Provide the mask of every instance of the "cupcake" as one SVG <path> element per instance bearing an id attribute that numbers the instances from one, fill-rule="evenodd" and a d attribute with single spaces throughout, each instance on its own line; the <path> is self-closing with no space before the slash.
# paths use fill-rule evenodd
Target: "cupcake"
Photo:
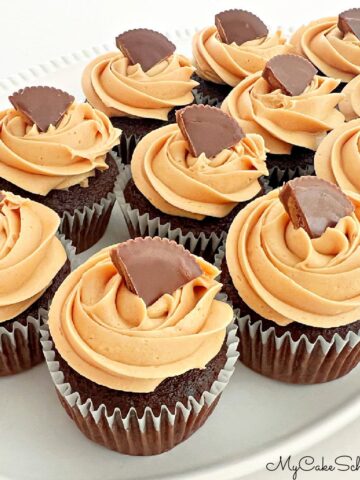
<path id="1" fill-rule="evenodd" d="M 360 119 L 358 118 L 338 127 L 328 134 L 319 146 L 315 156 L 315 170 L 317 176 L 338 185 L 342 190 L 352 192 L 360 196 L 360 178 L 359 174 L 360 168 L 360 151 L 359 147 L 360 129 Z"/>
<path id="2" fill-rule="evenodd" d="M 201 258 L 193 256 L 180 245 L 166 239 L 146 237 L 128 241 L 102 250 L 89 259 L 69 276 L 57 291 L 50 309 L 48 328 L 42 332 L 44 353 L 62 405 L 81 431 L 92 440 L 108 448 L 130 455 L 155 455 L 170 449 L 187 438 L 203 424 L 216 405 L 232 374 L 237 356 L 236 328 L 232 326 L 233 312 L 229 305 L 215 299 L 222 286 L 215 279 L 219 271 Z"/>
<path id="3" fill-rule="evenodd" d="M 221 278 L 226 293 L 235 308 L 240 330 L 240 357 L 243 363 L 257 372 L 277 380 L 293 383 L 308 384 L 327 382 L 347 374 L 359 363 L 360 353 L 360 197 L 350 192 L 343 193 L 337 186 L 317 177 L 305 176 L 290 181 L 281 189 L 274 190 L 251 203 L 235 218 L 226 241 L 226 259 L 222 259 L 224 269 Z"/>
<path id="4" fill-rule="evenodd" d="M 87 104 L 77 103 L 72 96 L 60 90 L 50 87 L 39 86 L 25 88 L 8 97 L 13 107 L 0 113 L 0 188 L 41 203 L 55 210 L 62 219 L 61 230 L 73 243 L 79 253 L 91 246 L 104 234 L 115 200 L 114 189 L 118 171 L 116 160 L 109 152 L 119 141 L 120 130 L 114 128 L 106 115 Z"/>
<path id="5" fill-rule="evenodd" d="M 1 283 L 0 298 L 0 376 L 12 375 L 29 369 L 42 361 L 43 357 L 41 350 L 39 330 L 51 300 L 57 288 L 70 271 L 70 263 L 67 259 L 67 253 L 71 253 L 70 242 L 61 241 L 55 236 L 60 222 L 58 215 L 47 207 L 31 200 L 22 198 L 9 192 L 1 191 L 0 196 L 0 279 Z"/>
<path id="6" fill-rule="evenodd" d="M 360 8 L 355 8 L 341 13 L 336 17 L 329 17 L 320 19 L 298 29 L 291 38 L 291 42 L 295 47 L 298 53 L 306 57 L 318 68 L 322 75 L 333 78 L 340 79 L 342 83 L 339 87 L 340 91 L 344 85 L 349 82 L 356 76 L 360 74 L 360 58 L 359 54 L 360 44 L 360 30 L 359 26 L 360 14 Z"/>
<path id="7" fill-rule="evenodd" d="M 349 121 L 360 117 L 360 74 L 349 82 L 342 91 L 344 98 L 339 104 L 339 109 L 345 117 L 345 121 Z"/>
<path id="8" fill-rule="evenodd" d="M 194 102 L 193 88 L 198 85 L 196 81 L 192 80 L 194 69 L 189 59 L 175 52 L 176 47 L 163 35 L 155 31 L 144 29 L 135 29 L 123 33 L 116 38 L 116 45 L 119 50 L 101 55 L 89 63 L 83 72 L 82 81 L 82 87 L 88 102 L 94 107 L 102 111 L 112 119 L 112 124 L 123 131 L 119 151 L 124 163 L 128 163 L 137 142 L 145 135 L 155 129 L 175 121 L 175 109 Z"/>
<path id="9" fill-rule="evenodd" d="M 177 123 L 163 127 L 150 133 L 140 141 L 134 152 L 131 164 L 121 177 L 117 197 L 127 223 L 130 234 L 133 238 L 146 235 L 157 235 L 179 241 L 193 252 L 211 260 L 236 213 L 251 199 L 262 193 L 263 188 L 261 180 L 261 175 L 267 175 L 266 152 L 262 136 L 255 134 L 244 134 L 238 124 L 229 116 L 217 108 L 203 105 L 193 105 L 177 112 Z"/>
<path id="10" fill-rule="evenodd" d="M 264 69 L 266 62 L 275 55 L 290 53 L 294 51 L 294 47 L 287 43 L 280 30 L 276 31 L 274 35 L 269 34 L 267 27 L 256 15 L 243 10 L 235 9 L 222 12 L 215 15 L 215 25 L 207 27 L 196 33 L 193 39 L 193 54 L 197 77 L 200 84 L 198 91 L 203 101 L 220 104 L 234 87 L 245 78 Z"/>
<path id="11" fill-rule="evenodd" d="M 316 75 L 316 70 L 308 60 L 296 55 L 279 55 L 271 59 L 266 65 L 264 71 L 253 75 L 244 80 L 236 87 L 232 91 L 222 104 L 222 109 L 236 119 L 245 133 L 256 133 L 262 135 L 269 153 L 266 157 L 270 175 L 270 183 L 272 187 L 280 186 L 285 181 L 297 176 L 314 173 L 314 154 L 320 142 L 328 132 L 344 122 L 344 115 L 336 108 L 343 97 L 341 93 L 333 93 L 340 81 Z"/>

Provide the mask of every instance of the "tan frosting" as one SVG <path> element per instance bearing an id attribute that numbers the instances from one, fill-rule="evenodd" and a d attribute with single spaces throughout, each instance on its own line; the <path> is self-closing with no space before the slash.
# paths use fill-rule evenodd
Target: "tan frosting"
<path id="1" fill-rule="evenodd" d="M 88 104 L 81 104 L 73 103 L 65 114 L 58 126 L 50 126 L 47 132 L 41 132 L 20 113 L 14 109 L 9 109 L 0 113 L 0 176 L 23 189 L 36 194 L 45 195 L 54 189 L 65 189 L 77 183 L 87 187 L 87 179 L 95 174 L 96 169 L 104 170 L 108 168 L 105 161 L 106 155 L 119 141 L 120 130 L 113 127 L 109 119 L 101 112 L 94 109 Z"/>
<path id="2" fill-rule="evenodd" d="M 235 86 L 244 78 L 256 72 L 263 70 L 267 61 L 274 56 L 282 54 L 293 53 L 294 49 L 292 45 L 288 44 L 280 31 L 266 37 L 245 42 L 241 46 L 234 43 L 229 45 L 221 41 L 215 26 L 210 26 L 196 33 L 193 39 L 193 52 L 196 71 L 199 76 L 207 80 L 220 84 L 227 84 L 231 86 Z"/>
<path id="3" fill-rule="evenodd" d="M 23 312 L 29 307 L 43 294 L 66 261 L 66 253 L 61 243 L 55 236 L 60 220 L 57 214 L 49 208 L 38 203 L 14 195 L 8 192 L 0 192 L 5 196 L 0 202 L 0 323 L 12 319 Z"/>
<path id="4" fill-rule="evenodd" d="M 155 65 L 145 73 L 139 64 L 131 65 L 121 51 L 104 54 L 96 58 L 88 64 L 83 73 L 82 80 L 82 87 L 88 101 L 96 108 L 106 113 L 109 117 L 118 116 L 129 116 L 167 120 L 169 112 L 175 107 L 190 104 L 194 100 L 192 89 L 199 84 L 190 78 L 195 70 L 190 61 L 184 56 L 175 54 Z"/>
<path id="5" fill-rule="evenodd" d="M 321 72 L 329 77 L 340 79 L 343 82 L 348 82 L 357 75 L 360 74 L 360 40 L 352 33 L 343 34 L 337 27 L 338 17 L 328 17 L 314 21 L 307 25 L 302 27 L 296 31 L 290 41 L 295 47 L 299 53 L 307 57 Z"/>
<path id="6" fill-rule="evenodd" d="M 303 229 L 295 229 L 280 200 L 278 189 L 254 201 L 238 214 L 229 231 L 226 244 L 226 259 L 233 282 L 241 298 L 258 314 L 281 325 L 286 325 L 294 321 L 315 327 L 332 328 L 360 320 L 360 196 L 348 193 L 356 208 L 352 215 L 342 218 L 335 228 L 328 228 L 321 237 L 312 240 Z"/>
<path id="7" fill-rule="evenodd" d="M 176 123 L 153 131 L 140 141 L 132 157 L 131 168 L 134 182 L 143 195 L 157 208 L 167 214 L 203 220 L 205 216 L 224 217 L 240 202 L 253 198 L 262 189 L 258 179 L 262 175 L 267 175 L 265 146 L 262 138 L 258 135 L 248 135 L 232 148 L 226 149 L 210 159 L 203 154 L 198 157 L 193 157 L 189 150 L 188 145 Z"/>
<path id="8" fill-rule="evenodd" d="M 78 373 L 97 383 L 114 389 L 135 392 L 151 392 L 166 378 L 180 375 L 193 368 L 203 368 L 220 350 L 225 338 L 227 325 L 232 321 L 233 314 L 230 306 L 214 299 L 222 286 L 215 279 L 219 271 L 201 258 L 195 257 L 202 271 L 202 275 L 170 294 L 165 294 L 148 308 L 142 299 L 128 290 L 122 277 L 111 262 L 109 253 L 111 247 L 107 247 L 89 259 L 68 277 L 55 295 L 49 314 L 49 324 L 51 335 L 60 354 Z"/>
<path id="9" fill-rule="evenodd" d="M 360 75 L 358 75 L 346 85 L 342 92 L 345 97 L 339 104 L 339 108 L 345 117 L 346 121 L 348 121 L 360 117 Z"/>
<path id="10" fill-rule="evenodd" d="M 341 126 L 330 132 L 320 145 L 315 156 L 315 168 L 317 176 L 336 184 L 343 190 L 348 190 L 360 195 L 360 119 L 355 119 Z"/>
<path id="11" fill-rule="evenodd" d="M 289 96 L 282 93 L 280 89 L 272 90 L 267 81 L 262 78 L 261 73 L 257 73 L 244 80 L 233 89 L 224 101 L 221 108 L 235 118 L 246 133 L 257 133 L 263 136 L 267 149 L 273 154 L 287 154 L 291 152 L 292 145 L 296 145 L 315 150 L 328 131 L 344 122 L 344 116 L 335 108 L 343 97 L 342 93 L 330 93 L 339 85 L 339 80 L 317 76 L 300 96 Z"/>

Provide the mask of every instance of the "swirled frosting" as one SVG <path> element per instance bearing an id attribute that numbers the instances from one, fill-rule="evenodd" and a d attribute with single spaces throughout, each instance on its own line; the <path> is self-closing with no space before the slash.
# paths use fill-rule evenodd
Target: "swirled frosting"
<path id="1" fill-rule="evenodd" d="M 352 33 L 343 34 L 337 27 L 338 17 L 328 17 L 314 21 L 307 25 L 302 27 L 296 31 L 291 39 L 291 43 L 295 46 L 299 54 L 306 56 L 322 73 L 329 77 L 337 78 L 346 83 L 360 73 L 360 40 Z"/>
<path id="2" fill-rule="evenodd" d="M 293 46 L 287 43 L 281 32 L 277 31 L 274 35 L 270 35 L 264 38 L 260 38 L 245 42 L 241 45 L 223 43 L 218 34 L 216 26 L 211 26 L 204 29 L 194 35 L 192 48 L 197 74 L 204 79 L 219 84 L 227 84 L 231 86 L 235 86 L 244 78 L 256 72 L 263 70 L 267 61 L 275 55 L 286 54 L 295 52 Z"/>
<path id="3" fill-rule="evenodd" d="M 313 80 L 301 95 L 295 96 L 285 95 L 280 89 L 272 90 L 267 81 L 262 78 L 261 73 L 257 73 L 244 80 L 233 89 L 224 101 L 221 108 L 235 118 L 246 133 L 256 133 L 262 135 L 265 141 L 266 148 L 273 154 L 287 154 L 291 152 L 292 146 L 296 145 L 315 150 L 328 131 L 344 122 L 344 116 L 335 108 L 343 97 L 341 93 L 331 93 L 339 83 L 339 80 L 317 76 Z"/>
<path id="4" fill-rule="evenodd" d="M 321 328 L 333 328 L 359 320 L 360 316 L 360 197 L 348 193 L 356 208 L 354 213 L 341 219 L 336 227 L 327 229 L 320 238 L 311 239 L 303 228 L 295 229 L 279 198 L 279 188 L 254 201 L 238 214 L 229 231 L 226 244 L 226 259 L 233 282 L 241 297 L 253 310 L 264 318 L 271 320 L 282 326 L 294 322 Z"/>
<path id="5" fill-rule="evenodd" d="M 1 192 L 0 211 L 0 323 L 14 318 L 23 312 L 29 307 L 43 294 L 66 261 L 66 253 L 61 243 L 55 236 L 60 220 L 56 213 L 50 209 L 36 202 L 16 196 L 8 192 Z"/>
<path id="6" fill-rule="evenodd" d="M 142 139 L 135 150 L 132 158 L 131 167 L 134 182 L 137 187 L 148 200 L 163 213 L 202 220 L 205 216 L 224 217 L 240 202 L 248 200 L 257 195 L 261 189 L 258 177 L 268 174 L 266 163 L 266 152 L 263 140 L 259 135 L 247 135 L 236 146 L 224 150 L 211 159 L 202 154 L 198 157 L 194 157 L 189 150 L 188 144 L 176 123 L 153 131 Z"/>
<path id="7" fill-rule="evenodd" d="M 101 112 L 94 109 L 88 104 L 81 104 L 73 103 L 63 117 L 59 125 L 55 127 L 51 125 L 46 132 L 40 132 L 35 124 L 31 124 L 21 113 L 14 109 L 9 109 L 0 113 L 0 176 L 17 186 L 29 192 L 41 195 L 45 195 L 54 189 L 66 189 L 76 184 L 86 187 L 88 178 L 94 175 L 96 169 L 104 170 L 108 168 L 105 159 L 108 152 L 119 143 L 120 130 L 113 127 L 108 117 Z"/>
<path id="8" fill-rule="evenodd" d="M 122 52 L 118 51 L 104 54 L 96 58 L 88 64 L 83 73 L 82 80 L 82 87 L 88 101 L 96 108 L 106 113 L 109 117 L 120 116 L 126 116 L 167 120 L 168 114 L 174 107 L 186 105 L 192 103 L 194 98 L 191 90 L 199 84 L 190 78 L 195 70 L 190 61 L 184 56 L 175 54 L 166 59 L 144 72 L 139 64 L 131 65 Z"/>
<path id="9" fill-rule="evenodd" d="M 201 258 L 195 257 L 202 271 L 202 275 L 176 290 L 173 294 L 165 294 L 147 308 L 144 301 L 127 288 L 124 279 L 115 268 L 110 258 L 111 247 L 107 247 L 92 257 L 68 276 L 54 297 L 49 314 L 49 324 L 51 335 L 60 354 L 77 372 L 98 384 L 122 391 L 141 392 L 151 392 L 166 378 L 180 375 L 191 369 L 202 368 L 220 351 L 226 334 L 226 327 L 232 320 L 233 314 L 230 306 L 214 299 L 222 287 L 215 279 L 219 271 Z"/>
<path id="10" fill-rule="evenodd" d="M 360 117 L 360 74 L 349 82 L 342 91 L 342 93 L 345 97 L 339 104 L 339 109 L 345 117 L 346 121 L 349 121 Z"/>
<path id="11" fill-rule="evenodd" d="M 360 194 L 360 119 L 355 119 L 335 129 L 327 135 L 320 145 L 315 156 L 315 168 L 317 176 L 336 184 L 343 190 L 347 190 L 355 193 Z"/>

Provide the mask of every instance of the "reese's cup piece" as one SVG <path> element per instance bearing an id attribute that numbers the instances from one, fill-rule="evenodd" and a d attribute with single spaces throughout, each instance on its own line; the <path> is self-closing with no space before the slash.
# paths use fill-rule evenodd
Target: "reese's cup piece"
<path id="1" fill-rule="evenodd" d="M 60 121 L 74 100 L 73 96 L 61 90 L 52 87 L 42 86 L 34 86 L 32 87 L 27 87 L 18 91 L 9 96 L 10 101 L 16 110 L 20 111 L 26 118 L 36 125 L 41 132 L 46 132 L 50 125 L 56 126 Z"/>
<path id="2" fill-rule="evenodd" d="M 245 135 L 238 123 L 229 115 L 218 108 L 205 105 L 192 105 L 177 111 L 176 114 L 176 120 L 181 131 L 188 143 L 191 154 L 197 157 L 203 152 L 209 158 L 214 156 L 223 150 L 231 147 L 237 144 Z"/>
<path id="3" fill-rule="evenodd" d="M 301 94 L 311 82 L 318 71 L 308 60 L 300 56 L 291 54 L 287 54 L 285 55 L 277 55 L 269 60 L 266 65 L 262 75 L 272 88 L 281 90 L 285 95 L 296 96 Z"/>
<path id="4" fill-rule="evenodd" d="M 149 29 L 135 29 L 124 32 L 116 38 L 116 45 L 129 60 L 133 65 L 140 64 L 143 71 L 147 71 L 155 65 L 169 57 L 173 54 L 176 48 L 174 44 L 167 39 L 163 34 Z"/>
<path id="5" fill-rule="evenodd" d="M 233 9 L 218 13 L 215 17 L 215 24 L 222 42 L 227 44 L 236 43 L 237 45 L 241 45 L 246 42 L 254 39 L 266 37 L 268 34 L 268 29 L 264 23 L 255 15 L 247 11 L 239 9 Z"/>
<path id="6" fill-rule="evenodd" d="M 303 176 L 287 182 L 281 189 L 279 197 L 295 228 L 303 228 L 311 238 L 317 238 L 321 236 L 328 227 L 335 227 L 340 219 L 351 214 L 354 210 L 354 206 L 347 196 L 334 184 L 314 176 Z"/>
<path id="7" fill-rule="evenodd" d="M 152 238 L 150 237 L 143 238 L 139 237 L 120 244 L 111 250 L 111 259 L 116 268 L 123 277 L 129 290 L 142 298 L 147 306 L 151 305 L 164 294 L 172 294 L 179 288 L 202 274 L 202 271 L 193 256 L 182 246 L 173 241 L 164 238 L 156 237 Z"/>
<path id="8" fill-rule="evenodd" d="M 344 34 L 351 33 L 355 35 L 360 40 L 360 8 L 354 8 L 345 11 L 341 13 L 338 18 L 338 27 L 340 31 Z"/>

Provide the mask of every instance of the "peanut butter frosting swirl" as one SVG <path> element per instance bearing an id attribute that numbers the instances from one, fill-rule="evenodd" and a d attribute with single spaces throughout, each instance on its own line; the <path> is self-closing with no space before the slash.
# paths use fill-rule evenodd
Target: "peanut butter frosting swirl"
<path id="1" fill-rule="evenodd" d="M 52 189 L 66 189 L 76 184 L 87 186 L 88 178 L 94 175 L 96 169 L 104 170 L 108 168 L 105 159 L 108 152 L 119 143 L 120 130 L 113 127 L 108 117 L 88 104 L 81 104 L 73 103 L 64 115 L 57 127 L 51 125 L 46 132 L 40 132 L 35 124 L 30 123 L 21 113 L 14 109 L 9 109 L 0 113 L 0 176 L 17 186 L 31 193 L 42 195 L 47 195 Z"/>
<path id="2" fill-rule="evenodd" d="M 190 153 L 188 144 L 176 123 L 156 130 L 147 135 L 140 141 L 133 154 L 131 166 L 134 183 L 141 192 L 153 205 L 164 213 L 201 220 L 207 216 L 224 217 L 240 202 L 248 200 L 254 197 L 261 191 L 259 176 L 268 174 L 266 163 L 266 152 L 263 140 L 259 135 L 247 135 L 234 147 L 224 150 L 212 158 L 208 158 L 203 154 L 196 158 Z"/>
<path id="3" fill-rule="evenodd" d="M 349 121 L 360 117 L 360 74 L 349 82 L 342 91 L 342 93 L 345 97 L 339 104 L 339 109 L 345 117 L 346 121 Z"/>
<path id="4" fill-rule="evenodd" d="M 315 156 L 315 168 L 317 176 L 336 184 L 343 190 L 347 190 L 360 195 L 360 119 L 355 119 L 341 126 L 330 132 L 320 145 Z"/>
<path id="5" fill-rule="evenodd" d="M 77 372 L 98 384 L 122 391 L 139 392 L 151 392 L 166 378 L 180 375 L 193 368 L 203 368 L 220 350 L 225 338 L 227 325 L 232 321 L 233 314 L 230 306 L 214 299 L 222 286 L 215 279 L 219 271 L 201 258 L 195 257 L 202 271 L 201 275 L 178 289 L 172 294 L 165 294 L 148 308 L 140 297 L 128 290 L 125 281 L 113 264 L 110 258 L 111 247 L 107 247 L 92 257 L 68 276 L 54 297 L 49 314 L 49 324 L 51 335 L 60 354 Z"/>
<path id="6" fill-rule="evenodd" d="M 360 40 L 351 32 L 344 34 L 337 28 L 338 17 L 328 17 L 314 21 L 307 25 L 302 27 L 296 31 L 290 41 L 295 47 L 298 53 L 306 56 L 325 76 L 336 78 L 347 83 L 360 73 L 360 58 L 359 54 L 360 44 Z"/>
<path id="7" fill-rule="evenodd" d="M 8 192 L 1 192 L 0 211 L 0 323 L 14 318 L 23 312 L 29 307 L 43 294 L 66 261 L 66 252 L 60 241 L 55 237 L 60 221 L 58 215 L 50 209 L 36 202 L 16 196 Z"/>
<path id="8" fill-rule="evenodd" d="M 254 201 L 238 214 L 230 229 L 226 244 L 226 258 L 232 280 L 242 299 L 258 314 L 283 326 L 293 322 L 323 328 L 333 328 L 360 320 L 360 197 L 349 192 L 349 196 L 355 207 L 355 212 L 341 219 L 335 228 L 327 228 L 321 237 L 312 240 L 303 228 L 295 229 L 279 198 L 279 188 Z"/>
<path id="9" fill-rule="evenodd" d="M 304 147 L 315 151 L 321 140 L 325 137 L 326 133 L 344 122 L 344 116 L 336 108 L 339 102 L 344 96 L 340 93 L 330 93 L 340 84 L 337 80 L 316 75 L 311 83 L 300 96 L 287 96 L 279 89 L 272 90 L 267 81 L 263 79 L 260 72 L 248 77 L 235 87 L 225 99 L 221 108 L 235 118 L 246 133 L 256 133 L 262 135 L 265 141 L 266 148 L 273 154 L 290 154 L 293 145 Z"/>
<path id="10" fill-rule="evenodd" d="M 118 116 L 125 116 L 168 120 L 168 113 L 175 107 L 191 104 L 194 100 L 192 89 L 199 84 L 190 78 L 195 70 L 190 61 L 182 55 L 174 54 L 144 72 L 140 64 L 132 65 L 122 51 L 107 53 L 96 58 L 88 64 L 83 73 L 82 80 L 82 87 L 87 99 L 92 106 L 102 111 L 110 117 Z"/>
<path id="11" fill-rule="evenodd" d="M 193 39 L 193 56 L 197 74 L 204 79 L 219 84 L 226 84 L 234 87 L 242 80 L 246 77 L 252 74 L 263 70 L 267 61 L 274 56 L 282 54 L 294 53 L 294 47 L 287 43 L 280 30 L 273 35 L 248 41 L 240 45 L 234 43 L 230 44 L 223 43 L 218 34 L 216 26 L 210 26 L 196 33 Z"/>

